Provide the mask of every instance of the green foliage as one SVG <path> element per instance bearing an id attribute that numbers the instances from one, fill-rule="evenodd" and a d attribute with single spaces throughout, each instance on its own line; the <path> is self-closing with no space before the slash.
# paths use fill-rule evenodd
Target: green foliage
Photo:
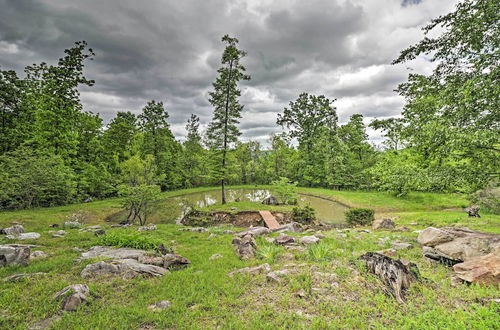
<path id="1" fill-rule="evenodd" d="M 272 186 L 271 190 L 281 204 L 290 205 L 297 204 L 297 183 L 291 183 L 289 179 L 285 177 L 281 177 L 280 179 L 272 182 Z"/>
<path id="2" fill-rule="evenodd" d="M 351 208 L 345 212 L 345 215 L 347 223 L 352 226 L 359 225 L 368 225 L 372 223 L 374 219 L 374 213 L 375 213 L 373 209 L 363 208 Z"/>
<path id="3" fill-rule="evenodd" d="M 307 258 L 311 261 L 317 262 L 321 262 L 325 261 L 332 260 L 334 256 L 333 254 L 333 250 L 331 246 L 324 242 L 321 242 L 317 244 L 312 244 L 307 247 L 307 251 L 306 252 Z"/>
<path id="4" fill-rule="evenodd" d="M 315 210 L 311 207 L 308 205 L 306 205 L 302 207 L 294 207 L 292 210 L 292 214 L 294 221 L 296 221 L 300 223 L 310 223 L 316 219 Z"/>
<path id="5" fill-rule="evenodd" d="M 259 244 L 259 248 L 257 250 L 257 257 L 265 260 L 272 263 L 276 261 L 278 256 L 283 252 L 283 248 L 279 246 L 272 244 L 267 244 L 261 243 L 263 244 Z"/>
<path id="6" fill-rule="evenodd" d="M 157 251 L 160 244 L 162 244 L 167 248 L 169 247 L 165 242 L 159 239 L 148 236 L 146 234 L 134 231 L 130 232 L 115 231 L 113 232 L 109 232 L 105 235 L 99 236 L 97 243 L 99 245 L 106 246 L 123 247 L 139 249 Z"/>
<path id="7" fill-rule="evenodd" d="M 14 152 L 8 153 L 0 157 L 0 208 L 8 209 L 17 208 L 28 208 L 44 206 L 62 205 L 70 202 L 74 200 L 76 193 L 76 185 L 73 171 L 63 163 L 61 157 L 48 153 L 34 152 L 28 149 L 19 149 Z"/>

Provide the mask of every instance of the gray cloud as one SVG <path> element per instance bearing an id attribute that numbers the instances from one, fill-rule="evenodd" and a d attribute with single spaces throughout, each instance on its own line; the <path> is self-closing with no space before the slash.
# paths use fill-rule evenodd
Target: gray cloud
<path id="1" fill-rule="evenodd" d="M 421 27 L 432 18 L 451 10 L 457 1 L 381 0 L 315 0 L 311 1 L 265 0 L 149 1 L 119 0 L 45 0 L 0 0 L 0 66 L 4 69 L 14 69 L 21 73 L 24 66 L 43 61 L 54 63 L 76 40 L 86 40 L 96 53 L 95 60 L 87 64 L 86 75 L 97 82 L 94 87 L 81 89 L 85 109 L 100 113 L 107 123 L 118 110 L 138 113 L 148 100 L 163 100 L 169 112 L 174 134 L 182 139 L 186 120 L 193 113 L 199 115 L 204 127 L 211 120 L 212 110 L 207 98 L 216 74 L 223 48 L 220 38 L 227 33 L 239 38 L 241 47 L 249 54 L 243 61 L 252 77 L 251 81 L 242 84 L 242 101 L 245 111 L 240 125 L 244 140 L 253 139 L 266 143 L 268 134 L 280 131 L 275 125 L 276 115 L 302 92 L 321 94 L 337 99 L 340 121 L 345 122 L 352 113 L 363 113 L 366 118 L 399 115 L 403 102 L 392 90 L 407 77 L 406 67 L 389 65 L 399 52 L 422 37 Z M 432 64 L 424 60 L 419 60 L 411 66 L 417 71 L 428 71 Z M 376 134 L 371 134 L 373 141 L 379 140 Z"/>

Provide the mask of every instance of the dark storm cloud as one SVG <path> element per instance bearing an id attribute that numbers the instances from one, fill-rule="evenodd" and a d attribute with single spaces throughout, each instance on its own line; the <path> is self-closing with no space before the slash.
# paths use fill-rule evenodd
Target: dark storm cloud
<path id="1" fill-rule="evenodd" d="M 398 115 L 403 102 L 392 90 L 407 77 L 405 67 L 396 67 L 388 65 L 400 50 L 421 38 L 420 27 L 433 17 L 451 10 L 455 1 L 438 2 L 410 0 L 317 0 L 307 1 L 264 0 L 150 1 L 120 0 L 45 0 L 0 0 L 0 66 L 4 69 L 14 69 L 21 73 L 24 66 L 43 61 L 54 63 L 75 41 L 86 40 L 96 53 L 95 60 L 87 64 L 86 75 L 97 82 L 94 87 L 82 89 L 82 100 L 86 109 L 100 113 L 107 123 L 117 111 L 131 111 L 137 114 L 149 99 L 162 100 L 169 112 L 173 133 L 182 138 L 186 121 L 191 113 L 199 114 L 203 128 L 211 120 L 212 109 L 207 99 L 218 68 L 223 47 L 219 39 L 227 33 L 240 38 L 240 47 L 249 53 L 243 61 L 252 77 L 251 81 L 242 84 L 242 102 L 245 106 L 241 127 L 244 139 L 257 139 L 263 143 L 269 134 L 281 130 L 275 126 L 276 115 L 302 92 L 321 94 L 338 99 L 337 103 L 340 120 L 345 122 L 352 113 L 361 112 L 367 118 Z M 417 62 L 414 69 L 426 71 L 430 64 L 426 61 Z"/>

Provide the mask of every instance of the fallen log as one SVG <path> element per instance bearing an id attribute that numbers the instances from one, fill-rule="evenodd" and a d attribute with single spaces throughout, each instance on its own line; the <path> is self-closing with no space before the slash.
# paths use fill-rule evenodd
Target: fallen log
<path id="1" fill-rule="evenodd" d="M 420 277 L 417 266 L 412 263 L 405 264 L 399 260 L 396 260 L 381 254 L 374 252 L 368 252 L 360 257 L 366 264 L 368 271 L 378 276 L 396 299 L 398 303 L 405 304 L 405 297 L 406 290 L 410 287 L 411 283 L 417 281 Z"/>

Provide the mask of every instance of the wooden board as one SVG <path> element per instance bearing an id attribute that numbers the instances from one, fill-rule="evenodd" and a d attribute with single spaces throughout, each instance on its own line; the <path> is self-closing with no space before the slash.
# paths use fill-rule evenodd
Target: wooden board
<path id="1" fill-rule="evenodd" d="M 272 230 L 275 229 L 279 228 L 280 226 L 275 217 L 268 211 L 259 211 L 259 212 L 265 223 L 268 228 Z"/>

